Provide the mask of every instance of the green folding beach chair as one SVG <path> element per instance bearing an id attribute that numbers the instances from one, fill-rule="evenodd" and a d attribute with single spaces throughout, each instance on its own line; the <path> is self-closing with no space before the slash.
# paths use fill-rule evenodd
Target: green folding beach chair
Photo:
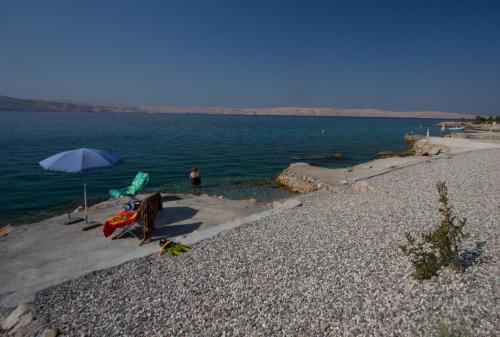
<path id="1" fill-rule="evenodd" d="M 116 190 L 118 189 L 111 189 L 108 194 L 113 198 L 119 199 L 125 196 L 134 197 L 140 191 L 145 188 L 149 181 L 149 174 L 144 172 L 139 171 L 136 175 L 132 183 L 129 187 L 122 189 Z"/>

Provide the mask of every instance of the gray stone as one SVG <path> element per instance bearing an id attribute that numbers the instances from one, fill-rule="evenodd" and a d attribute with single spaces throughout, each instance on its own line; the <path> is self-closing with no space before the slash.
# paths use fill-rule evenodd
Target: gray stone
<path id="1" fill-rule="evenodd" d="M 13 336 L 22 335 L 26 335 L 25 330 L 29 330 L 27 331 L 30 335 L 35 330 L 33 329 L 26 329 L 26 327 L 32 323 L 34 318 L 32 314 L 29 312 L 27 313 L 26 313 L 20 317 L 17 323 L 12 329 L 9 334 L 9 335 Z"/>
<path id="2" fill-rule="evenodd" d="M 449 153 L 450 151 L 449 147 L 442 145 L 433 144 L 425 141 L 426 140 L 420 140 L 414 144 L 412 150 L 416 156 L 430 156 L 437 155 L 441 153 Z"/>
<path id="3" fill-rule="evenodd" d="M 326 322 L 321 322 L 319 328 L 321 332 L 325 332 L 330 328 L 331 324 Z"/>
<path id="4" fill-rule="evenodd" d="M 417 281 L 413 279 L 409 279 L 406 283 L 404 287 L 404 291 L 405 293 L 409 293 L 413 291 L 417 285 L 418 282 Z"/>
<path id="5" fill-rule="evenodd" d="M 364 193 L 372 191 L 373 189 L 370 185 L 368 181 L 358 181 L 353 185 L 353 189 L 358 192 L 362 192 Z"/>
<path id="6" fill-rule="evenodd" d="M 18 324 L 11 330 L 9 335 L 13 337 L 28 337 L 26 336 L 35 337 L 39 337 L 41 332 L 47 325 L 48 320 L 46 316 L 40 316 L 24 325 Z"/>
<path id="7" fill-rule="evenodd" d="M 57 337 L 59 333 L 59 330 L 57 329 L 51 328 L 47 328 L 41 333 L 40 337 Z"/>
<path id="8" fill-rule="evenodd" d="M 18 320 L 32 308 L 29 305 L 25 304 L 20 304 L 15 310 L 11 312 L 7 318 L 1 323 L 1 326 L 3 330 L 10 330 L 20 321 Z"/>
<path id="9" fill-rule="evenodd" d="M 390 151 L 382 151 L 378 153 L 377 153 L 376 157 L 377 159 L 381 159 L 390 158 L 396 156 L 396 154 L 394 152 Z"/>

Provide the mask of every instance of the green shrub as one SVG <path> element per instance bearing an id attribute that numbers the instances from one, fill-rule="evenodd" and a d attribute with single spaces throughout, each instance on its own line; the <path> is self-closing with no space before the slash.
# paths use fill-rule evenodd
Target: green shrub
<path id="1" fill-rule="evenodd" d="M 411 258 L 411 261 L 415 269 L 413 276 L 417 279 L 421 280 L 430 278 L 433 276 L 437 276 L 437 272 L 439 267 L 438 259 L 433 249 L 427 242 L 425 235 L 422 235 L 422 240 L 418 241 L 409 234 L 411 233 L 406 233 L 407 245 L 401 246 L 403 253 Z"/>
<path id="2" fill-rule="evenodd" d="M 437 275 L 438 270 L 442 267 L 451 265 L 458 270 L 463 270 L 463 265 L 460 256 L 460 243 L 469 235 L 463 233 L 462 229 L 467 223 L 466 217 L 455 224 L 456 217 L 452 215 L 452 210 L 448 203 L 448 190 L 445 182 L 438 182 L 436 186 L 438 190 L 441 206 L 439 210 L 443 217 L 440 224 L 433 230 L 429 232 L 421 234 L 421 240 L 417 241 L 410 233 L 406 233 L 406 237 L 407 243 L 400 247 L 405 255 L 410 257 L 412 263 L 415 269 L 413 275 L 417 279 L 421 280 L 430 278 Z"/>
<path id="3" fill-rule="evenodd" d="M 486 118 L 480 115 L 476 115 L 475 120 L 473 123 L 476 124 L 482 124 L 486 122 Z"/>
<path id="4" fill-rule="evenodd" d="M 438 337 L 467 337 L 471 336 L 469 332 L 465 329 L 460 327 L 456 328 L 451 328 L 446 325 L 441 325 L 438 331 L 437 336 Z"/>

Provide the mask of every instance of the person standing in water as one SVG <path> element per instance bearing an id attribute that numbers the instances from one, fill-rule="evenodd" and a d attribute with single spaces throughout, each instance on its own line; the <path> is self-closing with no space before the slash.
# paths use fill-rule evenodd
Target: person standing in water
<path id="1" fill-rule="evenodd" d="M 201 184 L 201 175 L 199 169 L 195 167 L 194 166 L 190 174 L 190 180 L 193 187 L 199 187 Z"/>

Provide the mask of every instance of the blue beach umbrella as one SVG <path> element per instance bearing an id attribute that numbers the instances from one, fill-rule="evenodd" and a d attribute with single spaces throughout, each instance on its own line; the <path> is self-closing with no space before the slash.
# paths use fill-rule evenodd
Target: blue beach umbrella
<path id="1" fill-rule="evenodd" d="M 111 166 L 117 164 L 123 160 L 120 157 L 105 151 L 97 149 L 83 148 L 79 149 L 58 153 L 39 162 L 40 166 L 47 170 L 54 171 L 59 171 L 75 173 L 84 171 L 95 170 Z M 87 202 L 86 183 L 84 183 L 85 216 L 86 223 L 88 223 L 87 212 Z"/>

